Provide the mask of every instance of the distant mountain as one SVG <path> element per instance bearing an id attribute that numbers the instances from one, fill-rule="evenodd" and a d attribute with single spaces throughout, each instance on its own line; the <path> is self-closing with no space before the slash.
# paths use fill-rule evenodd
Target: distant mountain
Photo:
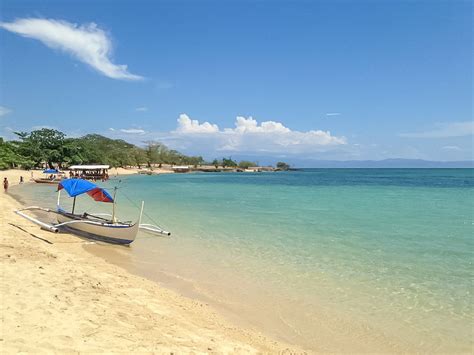
<path id="1" fill-rule="evenodd" d="M 418 159 L 386 159 L 377 161 L 373 160 L 335 161 L 326 160 L 310 161 L 301 162 L 302 164 L 296 166 L 319 168 L 474 168 L 474 161 L 429 161 Z"/>
<path id="2" fill-rule="evenodd" d="M 275 165 L 277 161 L 282 161 L 288 163 L 293 167 L 300 168 L 474 168 L 474 161 L 430 161 L 418 159 L 396 159 L 374 160 L 351 160 L 347 161 L 329 160 L 315 160 L 302 158 L 286 157 L 277 158 L 273 157 L 237 156 L 233 156 L 232 159 L 256 161 L 261 165 Z"/>

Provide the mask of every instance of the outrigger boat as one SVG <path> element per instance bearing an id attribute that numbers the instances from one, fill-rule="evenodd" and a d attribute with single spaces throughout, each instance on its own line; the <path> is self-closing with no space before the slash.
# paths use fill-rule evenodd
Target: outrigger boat
<path id="1" fill-rule="evenodd" d="M 155 234 L 170 235 L 170 233 L 164 230 L 159 226 L 151 224 L 141 224 L 143 212 L 144 202 L 142 201 L 140 213 L 137 223 L 118 221 L 115 217 L 115 197 L 117 188 L 114 188 L 114 198 L 104 189 L 86 180 L 80 179 L 66 179 L 59 182 L 58 187 L 57 209 L 53 210 L 36 206 L 32 206 L 14 211 L 19 215 L 37 224 L 43 229 L 56 233 L 60 230 L 67 230 L 84 237 L 116 244 L 129 244 L 133 242 L 138 234 L 139 230 Z M 85 193 L 98 202 L 113 203 L 112 214 L 96 213 L 90 214 L 86 212 L 79 214 L 75 213 L 76 197 Z M 24 211 L 36 211 L 34 210 L 57 214 L 57 224 L 48 224 L 26 214 Z M 74 198 L 71 212 L 66 211 L 60 207 L 60 196 L 63 189 L 67 192 L 69 196 Z"/>
<path id="2" fill-rule="evenodd" d="M 41 178 L 33 179 L 36 183 L 55 184 L 59 184 L 61 180 L 64 173 L 59 171 L 60 170 L 52 169 L 47 169 L 43 171 L 43 174 L 49 175 L 50 177 Z"/>

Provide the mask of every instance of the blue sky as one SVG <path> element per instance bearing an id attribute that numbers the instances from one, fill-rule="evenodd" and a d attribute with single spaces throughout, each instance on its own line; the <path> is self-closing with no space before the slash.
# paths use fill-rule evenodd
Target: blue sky
<path id="1" fill-rule="evenodd" d="M 403 158 L 438 160 L 471 160 L 473 144 L 472 101 L 472 4 L 468 1 L 125 1 L 22 1 L 2 0 L 1 19 L 0 136 L 12 139 L 12 129 L 29 131 L 38 127 L 54 127 L 75 136 L 93 132 L 138 143 L 149 140 L 159 140 L 178 150 L 207 157 L 238 156 L 341 160 Z"/>

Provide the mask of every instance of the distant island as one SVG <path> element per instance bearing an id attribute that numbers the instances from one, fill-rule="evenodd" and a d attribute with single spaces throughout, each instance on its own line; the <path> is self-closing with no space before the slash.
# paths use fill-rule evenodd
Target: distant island
<path id="1" fill-rule="evenodd" d="M 319 160 L 303 161 L 299 162 L 298 166 L 316 168 L 474 168 L 474 161 L 431 161 L 419 159 L 385 159 L 383 160 L 356 160 L 346 161 L 324 160 Z"/>
<path id="2" fill-rule="evenodd" d="M 278 163 L 278 159 L 285 159 L 291 166 L 290 171 L 295 167 L 300 169 L 309 168 L 392 168 L 474 168 L 474 160 L 456 161 L 434 161 L 418 159 L 411 159 L 395 158 L 379 160 L 326 160 L 303 157 L 280 157 L 277 159 L 271 156 L 259 156 L 258 160 L 263 161 L 271 165 L 276 165 Z M 236 156 L 237 159 L 252 159 L 252 156 L 242 155 Z"/>

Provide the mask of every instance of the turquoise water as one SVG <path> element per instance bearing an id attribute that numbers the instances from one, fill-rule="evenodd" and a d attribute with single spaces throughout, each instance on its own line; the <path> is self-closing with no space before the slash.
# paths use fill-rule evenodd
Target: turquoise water
<path id="1" fill-rule="evenodd" d="M 97 246 L 95 252 L 113 249 L 116 256 L 109 258 L 140 274 L 197 294 L 253 326 L 262 328 L 275 335 L 313 350 L 346 351 L 369 350 L 472 351 L 473 312 L 472 308 L 474 211 L 474 171 L 470 169 L 309 169 L 301 171 L 275 173 L 205 174 L 180 174 L 153 176 L 130 176 L 108 182 L 108 186 L 119 185 L 119 215 L 130 217 L 139 214 L 133 204 L 145 199 L 147 214 L 173 233 L 171 239 L 143 235 L 128 248 Z M 53 188 L 33 185 L 24 188 L 30 191 Z M 85 196 L 78 206 L 94 206 Z"/>

